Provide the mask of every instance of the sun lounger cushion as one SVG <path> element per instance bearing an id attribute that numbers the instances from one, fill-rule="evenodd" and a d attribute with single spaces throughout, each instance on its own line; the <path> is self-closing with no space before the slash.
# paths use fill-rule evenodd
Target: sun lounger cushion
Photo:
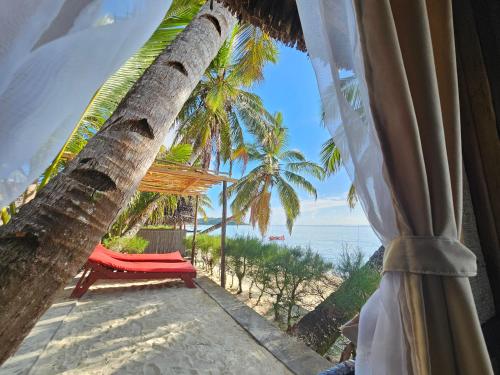
<path id="1" fill-rule="evenodd" d="M 185 260 L 179 251 L 169 253 L 159 254 L 125 254 L 113 251 L 108 249 L 101 244 L 98 244 L 94 251 L 98 251 L 102 252 L 111 257 L 118 260 L 127 261 L 138 261 L 142 262 L 146 261 L 159 262 L 184 262 Z"/>
<path id="2" fill-rule="evenodd" d="M 171 263 L 165 262 L 133 262 L 118 260 L 100 251 L 94 251 L 89 258 L 89 262 L 94 262 L 106 267 L 121 271 L 136 272 L 179 273 L 197 272 L 189 262 L 175 262 Z"/>

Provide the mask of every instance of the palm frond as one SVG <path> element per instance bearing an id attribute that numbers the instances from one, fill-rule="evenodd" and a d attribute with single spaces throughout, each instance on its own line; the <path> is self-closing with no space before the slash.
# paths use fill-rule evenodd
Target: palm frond
<path id="1" fill-rule="evenodd" d="M 297 187 L 299 187 L 304 190 L 310 195 L 317 199 L 317 191 L 315 187 L 306 179 L 304 177 L 292 172 L 288 171 L 284 171 L 283 174 L 287 180 Z"/>
<path id="2" fill-rule="evenodd" d="M 279 55 L 276 43 L 271 37 L 260 29 L 250 25 L 243 25 L 238 34 L 238 41 L 235 52 L 238 57 L 234 74 L 238 76 L 241 80 L 243 85 L 250 85 L 263 79 L 263 67 L 268 63 L 276 63 Z"/>
<path id="3" fill-rule="evenodd" d="M 285 150 L 285 151 L 281 153 L 279 157 L 282 161 L 286 162 L 305 161 L 306 159 L 304 155 L 301 151 L 297 150 Z"/>
<path id="4" fill-rule="evenodd" d="M 321 162 L 326 173 L 329 175 L 336 173 L 342 165 L 342 160 L 340 154 L 340 152 L 332 138 L 331 138 L 323 144 L 320 152 L 320 156 Z"/>
<path id="5" fill-rule="evenodd" d="M 356 192 L 356 190 L 354 184 L 351 184 L 347 196 L 347 201 L 350 208 L 353 209 L 357 203 L 358 199 Z"/>
<path id="6" fill-rule="evenodd" d="M 313 176 L 319 180 L 324 179 L 325 175 L 324 169 L 319 165 L 313 162 L 307 161 L 302 161 L 298 162 L 293 162 L 285 164 L 288 171 L 299 173 L 305 173 L 309 175 Z"/>
<path id="7" fill-rule="evenodd" d="M 295 220 L 300 213 L 300 202 L 298 197 L 295 191 L 291 185 L 286 182 L 283 178 L 280 177 L 275 179 L 275 184 L 278 191 L 279 197 L 287 219 L 287 227 L 290 234 L 292 231 L 293 225 Z"/>

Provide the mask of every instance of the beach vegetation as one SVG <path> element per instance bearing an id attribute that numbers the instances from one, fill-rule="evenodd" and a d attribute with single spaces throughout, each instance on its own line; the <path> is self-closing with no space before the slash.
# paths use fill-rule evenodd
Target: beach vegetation
<path id="1" fill-rule="evenodd" d="M 233 217 L 244 217 L 249 214 L 250 224 L 258 227 L 261 234 L 265 235 L 270 225 L 271 209 L 271 200 L 273 193 L 277 194 L 285 213 L 287 230 L 291 233 L 295 219 L 300 215 L 300 200 L 297 193 L 296 188 L 303 190 L 315 199 L 317 198 L 317 191 L 313 184 L 309 181 L 308 177 L 313 177 L 321 181 L 325 176 L 324 169 L 318 164 L 307 160 L 303 153 L 297 150 L 287 148 L 288 136 L 288 131 L 283 122 L 283 115 L 278 112 L 273 117 L 266 131 L 253 134 L 258 141 L 246 147 L 249 159 L 257 164 L 250 172 L 228 188 L 228 196 L 234 198 L 231 204 Z"/>
<path id="2" fill-rule="evenodd" d="M 138 236 L 132 237 L 112 237 L 104 240 L 103 242 L 104 246 L 112 250 L 123 253 L 134 254 L 142 254 L 145 250 L 149 243 L 146 239 Z"/>
<path id="3" fill-rule="evenodd" d="M 243 290 L 243 280 L 247 278 L 251 286 L 259 290 L 256 305 L 258 305 L 264 294 L 272 300 L 273 317 L 276 322 L 283 323 L 288 330 L 298 316 L 299 308 L 311 292 L 310 285 L 322 280 L 332 273 L 333 265 L 323 260 L 320 255 L 307 248 L 285 246 L 272 243 L 265 243 L 254 237 L 240 236 L 227 239 L 227 253 L 228 265 L 231 271 L 238 279 L 238 287 L 236 293 L 240 294 Z M 221 238 L 217 236 L 201 235 L 196 244 L 203 262 L 207 270 L 213 273 L 213 268 L 219 260 L 215 255 L 220 248 L 213 245 L 214 239 L 218 244 Z M 191 244 L 187 239 L 187 245 Z"/>
<path id="4" fill-rule="evenodd" d="M 228 239 L 226 243 L 226 255 L 228 258 L 228 270 L 238 278 L 238 285 L 237 294 L 241 294 L 243 290 L 242 287 L 244 278 L 247 276 L 248 271 L 252 268 L 257 257 L 257 252 L 262 243 L 256 238 L 247 236 L 246 237 L 239 236 L 239 237 Z"/>
<path id="5" fill-rule="evenodd" d="M 268 63 L 275 63 L 278 59 L 278 49 L 275 41 L 259 29 L 247 24 L 236 24 L 231 32 L 230 37 L 226 40 L 188 100 L 178 118 L 178 127 L 176 137 L 176 142 L 192 144 L 203 168 L 208 168 L 213 160 L 217 171 L 222 163 L 231 162 L 236 159 L 247 160 L 244 146 L 245 142 L 244 138 L 245 130 L 255 133 L 260 133 L 265 127 L 270 115 L 265 109 L 261 98 L 251 91 L 251 86 L 255 83 L 263 80 L 263 68 Z"/>

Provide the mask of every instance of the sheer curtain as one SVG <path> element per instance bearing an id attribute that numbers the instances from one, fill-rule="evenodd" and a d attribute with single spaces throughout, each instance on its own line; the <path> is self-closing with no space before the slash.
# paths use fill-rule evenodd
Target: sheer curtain
<path id="1" fill-rule="evenodd" d="M 0 207 L 7 205 L 22 193 L 27 186 L 43 173 L 67 139 L 92 96 L 110 74 L 120 67 L 149 37 L 161 21 L 172 1 L 169 0 L 0 0 Z"/>
<path id="2" fill-rule="evenodd" d="M 358 334 L 356 368 L 357 374 L 486 374 L 492 372 L 478 320 L 467 277 L 476 274 L 475 256 L 458 241 L 461 227 L 461 152 L 458 98 L 451 10 L 451 0 L 416 0 L 401 2 L 390 0 L 296 0 L 308 49 L 315 69 L 325 112 L 326 122 L 355 186 L 360 201 L 372 226 L 386 247 L 383 277 L 378 291 L 370 298 L 361 311 Z"/>

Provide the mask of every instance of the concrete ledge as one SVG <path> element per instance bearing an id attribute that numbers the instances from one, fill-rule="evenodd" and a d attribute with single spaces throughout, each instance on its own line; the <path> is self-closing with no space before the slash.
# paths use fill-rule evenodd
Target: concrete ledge
<path id="1" fill-rule="evenodd" d="M 284 333 L 249 307 L 207 277 L 202 277 L 195 280 L 196 284 L 203 290 L 229 315 L 262 346 L 271 353 L 293 373 L 297 375 L 316 375 L 320 372 L 333 366 L 333 364 L 312 350 L 304 344 L 289 336 Z"/>

